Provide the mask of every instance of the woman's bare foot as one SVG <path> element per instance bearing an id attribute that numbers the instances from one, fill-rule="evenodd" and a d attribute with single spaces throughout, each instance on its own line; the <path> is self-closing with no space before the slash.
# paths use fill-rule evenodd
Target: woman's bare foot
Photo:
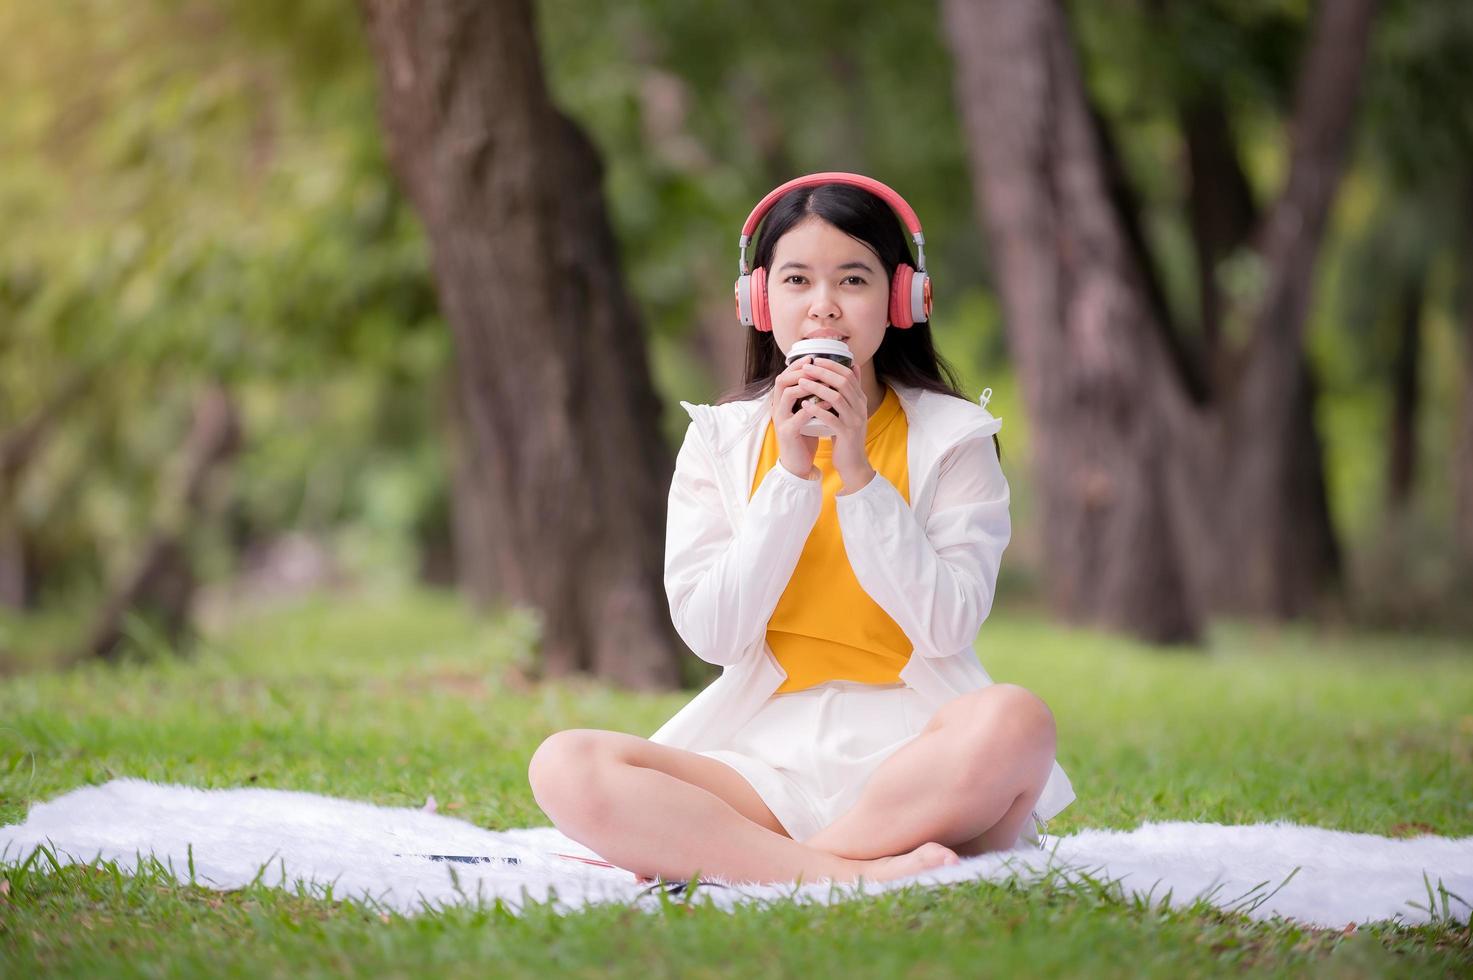
<path id="1" fill-rule="evenodd" d="M 840 869 L 822 877 L 835 882 L 851 882 L 861 876 L 872 882 L 885 881 L 917 874 L 930 868 L 959 863 L 960 857 L 948 847 L 934 842 L 928 842 L 905 854 L 870 860 L 836 859 L 840 864 Z M 656 878 L 635 872 L 637 883 L 644 884 L 654 882 Z"/>
<path id="2" fill-rule="evenodd" d="M 890 857 L 852 862 L 856 868 L 855 877 L 861 876 L 870 881 L 885 881 L 913 875 L 932 868 L 959 863 L 960 857 L 949 848 L 937 842 L 928 842 L 907 853 Z"/>

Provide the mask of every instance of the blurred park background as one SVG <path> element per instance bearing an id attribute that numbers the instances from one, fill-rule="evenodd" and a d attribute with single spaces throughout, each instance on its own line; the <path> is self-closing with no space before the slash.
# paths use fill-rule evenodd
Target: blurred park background
<path id="1" fill-rule="evenodd" d="M 990 386 L 1014 501 L 1015 539 L 1005 558 L 998 608 L 1032 607 L 1057 621 L 1190 648 L 1223 618 L 1468 637 L 1473 607 L 1473 10 L 1456 0 L 1163 2 L 730 5 L 653 0 L 407 5 L 339 0 L 62 0 L 48 5 L 0 0 L 0 217 L 0 663 L 6 671 L 182 650 L 239 611 L 309 592 L 455 590 L 481 610 L 519 610 L 539 636 L 534 673 L 590 672 L 641 689 L 699 679 L 669 625 L 660 584 L 664 496 L 687 417 L 676 400 L 712 401 L 742 380 L 745 337 L 731 310 L 738 229 L 755 200 L 779 182 L 819 169 L 860 171 L 894 186 L 921 215 L 935 287 L 935 340 L 971 398 Z"/>
<path id="2" fill-rule="evenodd" d="M 987 670 L 1046 698 L 1078 800 L 1050 824 L 1054 835 L 1161 820 L 1296 822 L 1394 836 L 1473 833 L 1473 7 L 1462 0 L 956 0 L 899 4 L 546 0 L 0 0 L 0 810 L 1 826 L 68 789 L 126 776 L 199 787 L 273 786 L 434 809 L 495 829 L 547 824 L 527 787 L 526 761 L 551 731 L 586 726 L 650 734 L 715 673 L 679 643 L 661 589 L 665 499 L 689 401 L 712 402 L 742 382 L 745 337 L 731 305 L 740 223 L 766 191 L 804 172 L 856 170 L 894 187 L 921 216 L 935 288 L 934 339 L 969 398 L 991 387 L 1015 522 L 994 609 L 976 644 Z M 1238 973 L 1245 966 L 1338 966 L 1343 975 L 1468 971 L 1467 909 L 1442 906 L 1425 929 L 1310 930 L 1203 909 L 1153 910 L 1110 893 L 977 884 L 841 906 L 736 915 L 672 905 L 658 918 L 605 908 L 566 925 L 558 916 L 462 910 L 409 922 L 348 901 L 320 902 L 262 884 L 222 895 L 109 865 L 44 873 L 0 861 L 0 972 L 286 974 L 467 972 L 673 975 L 752 962 L 787 973 L 974 973 L 977 966 L 1124 976 Z"/>

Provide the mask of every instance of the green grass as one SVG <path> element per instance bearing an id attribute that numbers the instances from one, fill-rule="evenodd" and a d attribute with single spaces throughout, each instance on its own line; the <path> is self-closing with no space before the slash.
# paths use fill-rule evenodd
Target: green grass
<path id="1" fill-rule="evenodd" d="M 911 889 L 832 907 L 746 908 L 731 914 L 671 899 L 656 913 L 607 906 L 564 917 L 533 907 L 518 918 L 493 905 L 404 918 L 360 903 L 257 886 L 224 893 L 175 884 L 161 869 L 129 877 L 106 865 L 47 870 L 44 853 L 28 868 L 0 866 L 0 974 L 287 974 L 670 975 L 803 973 L 925 976 L 1009 972 L 1122 976 L 1314 971 L 1334 975 L 1465 975 L 1473 965 L 1469 931 L 1445 920 L 1416 928 L 1379 926 L 1347 935 L 1280 922 L 1260 923 L 1206 906 L 1174 910 L 1123 899 L 1117 886 L 1052 880 L 1028 888 L 979 882 L 943 889 Z M 433 793 L 442 811 L 493 829 L 546 824 L 526 785 L 526 761 L 545 734 L 569 726 L 607 728 L 648 735 L 690 695 L 638 695 L 579 680 L 531 685 L 522 680 L 532 631 L 523 617 L 478 622 L 445 595 L 303 601 L 220 629 L 194 657 L 0 678 L 0 825 L 21 821 L 31 803 L 120 775 L 210 787 L 252 785 L 305 790 L 393 805 L 419 805 Z M 977 650 L 994 678 L 1022 684 L 1043 695 L 1059 719 L 1060 757 L 1080 798 L 1049 824 L 1051 834 L 1177 818 L 1235 823 L 1279 819 L 1381 834 L 1473 835 L 1473 657 L 1455 641 L 1222 625 L 1205 652 L 1153 651 L 1120 639 L 1061 629 L 1024 611 L 1000 609 L 984 628 Z"/>

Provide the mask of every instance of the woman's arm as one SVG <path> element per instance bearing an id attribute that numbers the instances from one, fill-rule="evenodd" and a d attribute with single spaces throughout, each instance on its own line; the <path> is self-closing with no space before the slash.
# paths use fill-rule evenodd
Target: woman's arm
<path id="1" fill-rule="evenodd" d="M 773 466 L 749 501 L 741 527 L 734 534 L 721 500 L 714 462 L 692 423 L 678 453 L 668 501 L 664 580 L 673 622 L 680 637 L 702 659 L 721 666 L 731 665 L 763 632 L 792 574 L 822 507 L 822 482 L 797 476 L 780 463 Z"/>
<path id="2" fill-rule="evenodd" d="M 859 490 L 837 498 L 836 504 L 846 552 L 859 584 L 894 619 L 921 654 L 940 658 L 971 647 L 991 607 L 1002 554 L 1010 540 L 1009 491 L 991 435 L 974 437 L 953 448 L 941 462 L 936 494 L 924 529 L 906 500 L 883 474 L 878 474 Z"/>

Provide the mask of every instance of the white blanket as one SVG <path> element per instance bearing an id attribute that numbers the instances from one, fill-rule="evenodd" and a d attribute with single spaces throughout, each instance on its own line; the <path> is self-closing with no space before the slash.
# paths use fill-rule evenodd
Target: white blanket
<path id="1" fill-rule="evenodd" d="M 679 893 L 684 901 L 708 901 L 725 909 L 742 902 L 783 900 L 826 903 L 918 884 L 935 885 L 972 879 L 1036 881 L 1047 874 L 1076 885 L 1088 874 L 1125 898 L 1183 908 L 1201 900 L 1260 920 L 1279 915 L 1322 928 L 1389 919 L 1413 925 L 1437 916 L 1467 922 L 1473 896 L 1473 837 L 1396 839 L 1277 822 L 1238 826 L 1184 822 L 1147 822 L 1132 831 L 1087 830 L 1061 837 L 1044 835 L 1041 849 L 988 854 L 911 878 L 879 883 L 737 886 L 708 875 L 692 890 L 680 882 L 640 883 L 631 872 L 589 864 L 560 855 L 598 856 L 551 827 L 492 831 L 420 809 L 392 808 L 304 793 L 260 788 L 208 790 L 121 778 L 33 806 L 25 822 L 0 829 L 0 862 L 14 864 L 46 844 L 62 863 L 112 859 L 129 872 L 150 855 L 172 869 L 177 879 L 224 890 L 259 880 L 267 884 L 355 898 L 411 914 L 461 902 L 501 900 L 514 912 L 531 900 L 565 913 L 590 903 L 614 901 L 649 908 Z M 427 854 L 493 858 L 474 864 L 412 856 Z"/>

